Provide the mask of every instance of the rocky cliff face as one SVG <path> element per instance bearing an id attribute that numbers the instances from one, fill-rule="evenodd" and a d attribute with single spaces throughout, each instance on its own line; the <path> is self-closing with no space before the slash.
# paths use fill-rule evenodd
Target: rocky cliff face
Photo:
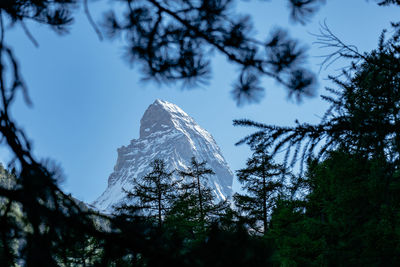
<path id="1" fill-rule="evenodd" d="M 108 182 L 108 186 L 104 192 L 93 204 L 97 209 L 105 211 L 111 211 L 113 206 L 123 203 L 126 199 L 126 195 L 123 190 L 131 190 L 133 186 L 133 179 L 139 179 L 152 170 L 149 166 L 150 162 L 157 158 L 165 160 L 167 168 L 171 171 L 175 169 L 183 170 L 190 165 L 190 161 L 193 156 L 199 161 L 207 161 L 208 167 L 213 170 L 216 174 L 209 177 L 208 184 L 218 200 L 229 198 L 232 193 L 233 174 L 226 163 L 218 146 L 212 136 L 207 131 L 202 128 L 189 116 L 181 109 L 177 106 L 168 102 L 160 100 L 156 100 L 145 112 L 140 122 L 140 138 L 132 140 L 128 146 L 123 146 L 118 149 L 118 158 L 113 172 L 109 177 Z"/>

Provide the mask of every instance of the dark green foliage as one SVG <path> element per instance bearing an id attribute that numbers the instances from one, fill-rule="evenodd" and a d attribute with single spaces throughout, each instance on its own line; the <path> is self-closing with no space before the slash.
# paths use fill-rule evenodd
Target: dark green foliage
<path id="1" fill-rule="evenodd" d="M 182 192 L 176 196 L 176 198 L 173 203 L 169 212 L 166 217 L 166 223 L 171 229 L 175 229 L 183 235 L 189 235 L 192 237 L 194 236 L 194 232 L 200 230 L 197 228 L 201 227 L 200 218 L 201 218 L 198 207 L 198 200 L 196 195 L 190 193 Z"/>
<path id="2" fill-rule="evenodd" d="M 0 187 L 3 192 L 9 192 L 9 198 L 4 197 L 0 198 L 0 222 L 1 226 L 0 239 L 0 258 L 4 266 L 14 266 L 23 260 L 27 263 L 23 266 L 48 266 L 62 264 L 66 266 L 76 265 L 84 259 L 88 264 L 93 257 L 95 247 L 90 247 L 87 240 L 94 240 L 92 234 L 96 231 L 87 209 L 83 210 L 75 200 L 57 191 L 52 194 L 39 189 L 31 195 L 20 192 L 21 187 L 35 186 L 24 182 L 23 178 L 10 174 L 1 167 Z"/>
<path id="3" fill-rule="evenodd" d="M 193 156 L 190 165 L 185 171 L 178 171 L 182 177 L 179 188 L 172 203 L 171 208 L 166 217 L 166 226 L 168 230 L 173 232 L 185 240 L 187 249 L 192 247 L 206 237 L 206 231 L 208 226 L 223 215 L 228 208 L 229 204 L 227 201 L 221 201 L 217 204 L 215 198 L 208 185 L 208 175 L 214 175 L 213 171 L 206 167 L 206 161 L 198 162 Z"/>
<path id="4" fill-rule="evenodd" d="M 18 237 L 15 231 L 16 226 L 21 219 L 19 216 L 21 209 L 6 198 L 2 197 L 0 199 L 0 213 L 1 217 L 0 222 L 1 235 L 0 240 L 0 262 L 10 266 L 14 264 L 16 258 L 17 252 L 19 248 L 17 240 Z M 0 164 L 0 185 L 2 188 L 11 189 L 15 187 L 16 183 L 16 178 L 12 175 Z"/>
<path id="5" fill-rule="evenodd" d="M 130 201 L 138 202 L 133 205 L 124 205 L 118 209 L 121 211 L 136 209 L 140 212 L 144 213 L 146 217 L 153 218 L 156 223 L 161 228 L 165 216 L 170 208 L 172 202 L 176 193 L 176 182 L 172 181 L 172 172 L 167 172 L 164 161 L 160 159 L 155 159 L 151 164 L 152 170 L 138 181 L 136 181 L 132 192 L 128 192 L 127 196 Z"/>
<path id="6" fill-rule="evenodd" d="M 213 203 L 213 197 L 211 191 L 205 184 L 208 179 L 206 175 L 214 175 L 215 173 L 210 169 L 206 167 L 206 162 L 197 162 L 193 156 L 191 159 L 191 165 L 188 170 L 179 172 L 183 178 L 188 177 L 192 180 L 184 184 L 182 188 L 183 191 L 182 198 L 187 199 L 190 207 L 190 203 L 195 204 L 194 208 L 198 210 L 198 220 L 202 222 L 206 219 L 206 214 L 210 207 Z"/>
<path id="7" fill-rule="evenodd" d="M 180 189 L 181 193 L 178 199 L 177 205 L 185 205 L 187 210 L 193 213 L 194 217 L 193 219 L 203 225 L 206 221 L 211 221 L 213 216 L 218 216 L 225 208 L 227 204 L 225 200 L 218 204 L 215 204 L 215 197 L 212 193 L 207 183 L 209 175 L 214 175 L 215 173 L 210 169 L 206 167 L 206 161 L 198 162 L 193 156 L 191 159 L 191 165 L 186 171 L 179 171 L 180 175 L 184 178 L 188 177 L 189 180 L 183 182 Z"/>
<path id="8" fill-rule="evenodd" d="M 248 224 L 252 230 L 265 234 L 267 232 L 268 228 L 269 219 L 271 211 L 283 190 L 283 183 L 285 172 L 283 166 L 275 164 L 274 165 L 272 157 L 267 152 L 265 148 L 260 146 L 258 147 L 254 147 L 252 156 L 247 161 L 246 168 L 237 171 L 238 180 L 243 185 L 242 188 L 245 192 L 245 194 L 236 193 L 234 196 L 235 203 L 241 215 Z"/>
<path id="9" fill-rule="evenodd" d="M 94 266 L 145 266 L 146 258 L 144 255 L 149 252 L 153 243 L 152 239 L 155 235 L 155 229 L 160 229 L 154 225 L 154 222 L 145 220 L 142 216 L 137 216 L 124 213 L 120 213 L 105 221 L 102 223 L 110 223 L 105 227 L 107 231 L 106 231 L 105 235 L 98 239 L 99 244 L 101 249 L 100 254 L 97 258 Z"/>
<path id="10" fill-rule="evenodd" d="M 271 257 L 273 253 L 273 241 L 269 239 L 257 236 L 249 235 L 248 230 L 241 224 L 234 223 L 231 227 L 227 229 L 222 225 L 215 223 L 208 230 L 206 238 L 188 254 L 188 263 L 191 262 L 193 266 L 205 267 L 208 266 L 216 266 L 220 267 L 227 266 L 273 266 L 272 263 Z"/>
<path id="11" fill-rule="evenodd" d="M 367 54 L 359 54 L 344 46 L 338 52 L 355 60 L 350 69 L 343 71 L 347 80 L 330 77 L 339 86 L 338 90 L 328 89 L 334 96 L 323 96 L 331 105 L 320 124 L 314 125 L 297 123 L 296 127 L 283 127 L 261 124 L 245 120 L 234 122 L 239 125 L 258 127 L 259 131 L 243 139 L 240 143 L 244 142 L 254 147 L 261 145 L 272 148 L 272 156 L 283 149 L 287 150 L 284 162 L 292 154 L 291 167 L 299 158 L 309 161 L 307 173 L 292 181 L 294 191 L 279 199 L 271 216 L 270 229 L 268 236 L 274 240 L 277 247 L 273 258 L 284 266 L 396 266 L 399 261 L 400 238 L 399 234 L 400 218 L 400 182 L 399 178 L 400 130 L 400 68 L 399 59 L 400 53 L 399 32 L 395 31 L 393 36 L 386 40 L 383 33 L 377 49 Z M 325 41 L 337 42 L 336 36 L 327 35 Z M 311 159 L 314 151 L 319 150 L 316 159 Z M 295 196 L 301 191 L 307 194 L 303 197 Z"/>
<path id="12" fill-rule="evenodd" d="M 378 159 L 368 159 L 359 154 L 351 154 L 341 151 L 330 153 L 328 158 L 319 164 L 316 160 L 310 162 L 305 182 L 309 193 L 304 201 L 281 201 L 277 206 L 272 217 L 271 226 L 271 235 L 277 243 L 280 261 L 289 264 L 294 264 L 311 266 L 395 266 L 400 259 L 400 236 L 399 232 L 400 222 L 400 182 L 387 163 Z"/>

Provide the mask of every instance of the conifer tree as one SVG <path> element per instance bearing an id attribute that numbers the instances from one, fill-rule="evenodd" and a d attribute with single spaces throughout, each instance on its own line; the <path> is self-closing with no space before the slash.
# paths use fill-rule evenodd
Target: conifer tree
<path id="1" fill-rule="evenodd" d="M 303 184 L 309 194 L 301 201 L 284 199 L 280 200 L 271 217 L 271 228 L 270 235 L 275 241 L 279 251 L 278 255 L 279 261 L 289 266 L 295 265 L 302 266 L 396 266 L 400 259 L 399 249 L 400 239 L 400 234 L 397 230 L 400 222 L 400 215 L 397 211 L 400 207 L 400 182 L 398 174 L 393 173 L 388 162 L 379 158 L 368 159 L 361 153 L 350 153 L 342 149 L 337 151 L 330 152 L 328 158 L 322 161 L 314 160 L 309 161 Z"/>
<path id="2" fill-rule="evenodd" d="M 321 38 L 326 41 L 322 42 L 327 46 L 338 47 L 338 51 L 332 54 L 332 57 L 342 55 L 355 60 L 349 68 L 343 70 L 342 76 L 336 77 L 331 76 L 330 79 L 337 85 L 338 89 L 326 88 L 330 95 L 325 95 L 321 98 L 329 103 L 330 107 L 322 117 L 321 122 L 317 124 L 299 123 L 296 119 L 296 126 L 290 127 L 264 124 L 244 119 L 234 121 L 234 125 L 254 127 L 257 131 L 239 141 L 238 144 L 245 143 L 250 145 L 263 144 L 268 145 L 273 157 L 278 151 L 286 150 L 286 160 L 290 155 L 292 164 L 300 159 L 303 165 L 306 161 L 310 157 L 316 152 L 319 158 L 344 146 L 349 152 L 362 153 L 367 157 L 390 157 L 390 161 L 395 165 L 399 165 L 400 161 L 400 79 L 399 75 L 400 69 L 399 65 L 400 49 L 400 24 L 393 24 L 394 34 L 388 38 L 383 30 L 377 49 L 369 53 L 361 54 L 351 49 L 340 41 L 328 28 L 324 28 Z"/>
<path id="3" fill-rule="evenodd" d="M 223 210 L 226 205 L 225 200 L 219 203 L 215 203 L 215 198 L 211 190 L 207 184 L 208 179 L 208 175 L 215 175 L 214 171 L 206 166 L 207 162 L 205 161 L 200 162 L 195 159 L 195 157 L 192 157 L 190 166 L 184 171 L 178 171 L 183 178 L 189 177 L 189 180 L 185 182 L 181 185 L 181 192 L 177 204 L 185 208 L 191 214 L 185 214 L 189 217 L 194 216 L 195 220 L 199 222 L 203 227 L 206 221 Z"/>
<path id="4" fill-rule="evenodd" d="M 234 196 L 234 201 L 240 212 L 241 216 L 245 216 L 245 221 L 249 224 L 251 228 L 259 232 L 267 233 L 269 217 L 271 210 L 274 206 L 280 191 L 283 187 L 282 178 L 285 172 L 283 166 L 274 163 L 271 156 L 266 151 L 263 147 L 259 146 L 253 148 L 254 151 L 251 157 L 247 160 L 246 167 L 237 171 L 238 180 L 243 185 L 242 188 L 247 194 L 236 193 Z M 260 231 L 259 225 L 261 221 L 263 230 Z"/>
<path id="5" fill-rule="evenodd" d="M 128 198 L 139 201 L 139 203 L 136 207 L 144 211 L 150 218 L 154 218 L 159 228 L 162 227 L 164 217 L 167 211 L 169 210 L 171 201 L 172 201 L 174 192 L 176 192 L 176 183 L 172 181 L 172 172 L 168 172 L 166 169 L 165 162 L 160 159 L 155 159 L 151 164 L 152 170 L 138 181 L 137 180 L 132 192 L 128 192 Z M 128 208 L 126 205 L 125 210 Z"/>

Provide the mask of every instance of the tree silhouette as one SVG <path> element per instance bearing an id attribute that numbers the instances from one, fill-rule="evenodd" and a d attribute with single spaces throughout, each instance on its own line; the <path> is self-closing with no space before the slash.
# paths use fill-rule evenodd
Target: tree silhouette
<path id="1" fill-rule="evenodd" d="M 252 156 L 247 160 L 246 167 L 237 171 L 237 175 L 239 182 L 243 185 L 242 190 L 246 191 L 243 194 L 235 193 L 234 198 L 235 202 L 240 214 L 253 230 L 263 233 L 267 233 L 270 214 L 276 203 L 280 194 L 283 190 L 284 185 L 282 179 L 284 177 L 285 173 L 283 166 L 275 164 L 274 165 L 272 157 L 268 155 L 264 147 L 254 147 Z M 262 230 L 260 230 L 260 221 L 262 224 Z"/>
<path id="2" fill-rule="evenodd" d="M 284 199 L 279 201 L 272 215 L 270 235 L 277 244 L 279 262 L 284 262 L 288 265 L 292 264 L 312 266 L 339 266 L 343 265 L 364 266 L 395 266 L 399 258 L 398 249 L 399 235 L 396 231 L 400 218 L 397 212 L 400 204 L 399 193 L 399 182 L 398 175 L 383 158 L 373 158 L 369 159 L 362 154 L 350 153 L 344 150 L 329 152 L 325 160 L 319 161 L 314 159 L 309 162 L 303 185 L 308 192 L 303 201 Z"/>
<path id="3" fill-rule="evenodd" d="M 226 206 L 225 200 L 220 203 L 215 203 L 215 197 L 211 191 L 208 185 L 208 175 L 213 175 L 215 174 L 213 170 L 206 167 L 207 162 L 205 161 L 199 162 L 192 156 L 190 165 L 185 171 L 179 171 L 179 173 L 183 178 L 187 177 L 191 180 L 184 182 L 181 188 L 182 193 L 180 197 L 183 202 L 187 203 L 187 208 L 194 210 L 199 222 L 204 226 L 204 223 L 208 220 L 210 220 L 212 215 L 215 215 L 222 211 Z"/>
<path id="4" fill-rule="evenodd" d="M 330 266 L 350 265 L 393 266 L 398 259 L 397 249 L 399 240 L 394 230 L 399 223 L 397 210 L 400 202 L 398 197 L 399 153 L 400 102 L 399 95 L 399 56 L 400 50 L 398 26 L 394 25 L 395 29 L 393 36 L 387 39 L 383 32 L 377 49 L 369 53 L 362 54 L 338 43 L 334 35 L 327 35 L 325 40 L 332 41 L 338 45 L 340 54 L 351 57 L 355 61 L 343 73 L 343 77 L 330 77 L 340 89 L 328 89 L 334 96 L 323 96 L 331 105 L 320 123 L 315 125 L 297 123 L 295 127 L 284 127 L 262 124 L 246 120 L 236 121 L 237 125 L 256 127 L 260 130 L 239 141 L 253 146 L 262 145 L 269 147 L 273 155 L 286 149 L 285 163 L 290 156 L 292 167 L 298 158 L 308 162 L 306 175 L 302 174 L 299 184 L 306 193 L 302 198 L 292 199 L 288 196 L 279 200 L 271 216 L 269 236 L 276 241 L 279 262 L 285 265 Z M 315 150 L 318 154 L 313 158 Z"/>
<path id="5" fill-rule="evenodd" d="M 181 176 L 185 177 L 189 177 L 193 178 L 193 182 L 186 185 L 186 188 L 190 190 L 190 189 L 194 190 L 197 199 L 200 216 L 199 216 L 201 221 L 204 221 L 205 217 L 205 202 L 209 203 L 212 199 L 210 191 L 205 192 L 204 188 L 204 179 L 207 179 L 205 175 L 211 175 L 216 174 L 210 169 L 205 167 L 206 162 L 197 162 L 193 156 L 191 159 L 191 165 L 188 170 L 179 172 Z"/>
<path id="6" fill-rule="evenodd" d="M 138 180 L 135 181 L 133 191 L 127 191 L 127 197 L 130 201 L 139 202 L 132 205 L 124 205 L 118 209 L 121 210 L 125 210 L 132 209 L 132 207 L 144 212 L 146 217 L 154 218 L 159 228 L 162 227 L 165 215 L 169 210 L 174 197 L 174 193 L 176 193 L 176 183 L 172 179 L 173 172 L 168 172 L 166 169 L 165 162 L 160 159 L 155 159 L 150 165 L 152 169 L 150 172 Z"/>
<path id="7" fill-rule="evenodd" d="M 362 153 L 369 157 L 389 157 L 394 165 L 398 164 L 400 155 L 399 116 L 400 95 L 398 91 L 400 81 L 399 76 L 400 66 L 398 60 L 400 53 L 400 28 L 395 27 L 396 30 L 391 38 L 385 39 L 385 31 L 381 36 L 378 48 L 369 53 L 359 54 L 345 46 L 341 46 L 338 53 L 356 60 L 349 69 L 342 71 L 346 81 L 338 77 L 329 77 L 340 89 L 326 88 L 332 95 L 321 97 L 330 103 L 330 107 L 319 124 L 313 125 L 306 123 L 298 124 L 293 127 L 283 127 L 259 123 L 248 120 L 235 120 L 234 125 L 255 127 L 260 130 L 240 140 L 238 144 L 244 143 L 253 144 L 263 144 L 271 147 L 273 155 L 282 150 L 286 150 L 285 162 L 292 155 L 291 165 L 293 166 L 299 157 L 303 165 L 306 159 L 312 155 L 314 151 L 318 151 L 318 156 L 323 156 L 327 151 L 345 147 L 348 151 Z M 328 33 L 327 37 L 338 46 L 336 37 Z"/>
<path id="8" fill-rule="evenodd" d="M 217 52 L 226 57 L 229 62 L 238 66 L 240 70 L 237 81 L 234 86 L 232 94 L 238 103 L 258 101 L 262 93 L 263 89 L 260 83 L 260 77 L 271 77 L 288 89 L 290 95 L 305 96 L 313 95 L 315 84 L 314 75 L 302 66 L 306 50 L 295 40 L 289 37 L 287 33 L 281 29 L 273 31 L 267 41 L 261 41 L 254 38 L 250 16 L 235 14 L 234 1 L 228 0 L 194 1 L 176 0 L 172 1 L 160 1 L 154 0 L 133 2 L 129 0 L 123 0 L 125 6 L 123 15 L 111 10 L 106 17 L 105 23 L 109 38 L 124 36 L 127 45 L 126 54 L 130 62 L 136 64 L 140 61 L 145 78 L 164 83 L 182 82 L 183 86 L 190 86 L 205 82 L 210 78 L 210 64 L 213 52 Z M 293 20 L 304 23 L 316 10 L 321 1 L 317 0 L 305 1 L 294 1 L 289 1 Z"/>

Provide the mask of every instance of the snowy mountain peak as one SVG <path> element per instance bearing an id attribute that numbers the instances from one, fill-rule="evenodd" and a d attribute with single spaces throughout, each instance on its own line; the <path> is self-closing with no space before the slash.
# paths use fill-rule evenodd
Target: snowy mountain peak
<path id="1" fill-rule="evenodd" d="M 157 99 L 154 103 L 149 106 L 145 112 L 140 122 L 140 138 L 144 138 L 152 133 L 165 130 L 167 128 L 172 128 L 178 126 L 184 126 L 179 124 L 183 121 L 190 123 L 195 122 L 180 108 L 176 105 L 163 100 Z"/>
<path id="2" fill-rule="evenodd" d="M 126 201 L 126 194 L 123 190 L 132 190 L 134 179 L 139 179 L 151 171 L 150 163 L 156 158 L 160 158 L 166 160 L 166 166 L 170 171 L 175 170 L 184 170 L 190 165 L 191 157 L 195 157 L 199 161 L 206 161 L 208 165 L 216 174 L 208 178 L 208 185 L 214 193 L 217 200 L 222 200 L 232 196 L 232 188 L 233 174 L 229 168 L 219 148 L 211 134 L 201 127 L 186 113 L 176 105 L 162 100 L 157 99 L 154 103 L 149 106 L 145 112 L 140 122 L 140 134 L 139 139 L 133 139 L 128 146 L 123 146 L 118 149 L 118 158 L 113 173 L 109 176 L 107 189 L 104 192 L 93 204 L 97 208 L 104 211 L 112 211 L 114 205 L 120 204 Z"/>

